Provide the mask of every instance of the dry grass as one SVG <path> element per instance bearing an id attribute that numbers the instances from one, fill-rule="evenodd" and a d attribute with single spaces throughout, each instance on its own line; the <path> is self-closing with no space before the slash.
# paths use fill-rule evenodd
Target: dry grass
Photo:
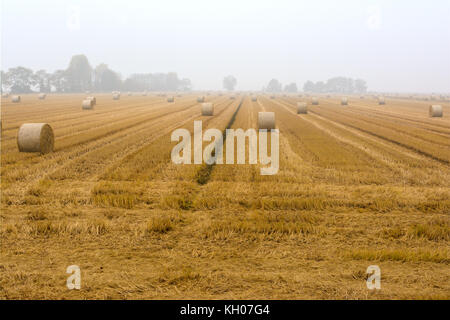
<path id="1" fill-rule="evenodd" d="M 215 104 L 214 117 L 203 117 L 195 95 L 184 95 L 169 104 L 164 97 L 133 95 L 112 103 L 110 95 L 97 94 L 97 104 L 93 112 L 82 112 L 79 104 L 84 95 L 52 95 L 51 99 L 39 100 L 23 94 L 20 109 L 8 100 L 2 100 L 1 236 L 0 297 L 6 299 L 183 299 L 187 298 L 210 299 L 449 299 L 450 182 L 450 105 L 443 102 L 444 118 L 429 119 L 427 102 L 395 99 L 380 107 L 374 99 L 350 99 L 350 105 L 343 110 L 338 99 L 320 97 L 320 105 L 311 107 L 307 115 L 296 115 L 297 98 L 280 96 L 276 99 L 260 96 L 253 102 L 249 97 L 233 99 L 225 96 L 208 95 L 206 100 Z M 170 134 L 176 128 L 193 129 L 193 120 L 203 120 L 203 128 L 257 128 L 257 114 L 262 111 L 275 112 L 280 135 L 280 170 L 276 176 L 260 176 L 259 165 L 177 166 L 170 162 Z M 17 130 L 22 122 L 48 122 L 55 130 L 55 153 L 43 155 L 19 153 L 15 142 Z M 69 291 L 65 286 L 66 266 L 78 264 L 82 272 L 82 290 Z M 382 289 L 376 293 L 366 289 L 367 266 L 378 264 L 382 272 Z"/>

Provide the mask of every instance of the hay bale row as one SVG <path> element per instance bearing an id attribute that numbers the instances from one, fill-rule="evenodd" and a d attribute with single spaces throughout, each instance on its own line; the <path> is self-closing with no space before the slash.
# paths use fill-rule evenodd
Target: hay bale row
<path id="1" fill-rule="evenodd" d="M 261 129 L 265 129 L 269 130 L 271 129 L 275 129 L 275 116 L 274 112 L 258 112 L 258 128 Z"/>
<path id="2" fill-rule="evenodd" d="M 297 105 L 297 114 L 307 114 L 307 103 L 305 102 L 298 102 Z"/>
<path id="3" fill-rule="evenodd" d="M 441 105 L 430 105 L 429 110 L 429 116 L 432 117 L 442 117 L 443 115 L 443 109 Z"/>
<path id="4" fill-rule="evenodd" d="M 51 126 L 45 123 L 27 123 L 20 126 L 17 138 L 18 147 L 20 152 L 40 152 L 41 154 L 45 154 L 53 151 L 54 145 L 54 135 Z"/>
<path id="5" fill-rule="evenodd" d="M 213 116 L 214 111 L 214 107 L 212 103 L 202 103 L 202 116 Z"/>

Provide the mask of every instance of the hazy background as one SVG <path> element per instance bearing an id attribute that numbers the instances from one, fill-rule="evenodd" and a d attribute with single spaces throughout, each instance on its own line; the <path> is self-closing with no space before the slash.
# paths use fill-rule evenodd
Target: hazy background
<path id="1" fill-rule="evenodd" d="M 318 81 L 337 76 L 361 78 L 366 80 L 370 90 L 389 91 L 450 92 L 450 0 L 416 1 L 397 0 L 382 1 L 341 0 L 289 1 L 285 0 L 267 1 L 230 0 L 224 1 L 204 0 L 176 1 L 172 0 L 156 1 L 100 1 L 2 0 L 1 26 L 2 30 L 1 61 L 3 70 L 20 65 L 36 70 L 45 69 L 50 72 L 66 68 L 73 54 L 85 54 L 93 67 L 103 61 L 112 69 L 120 72 L 123 78 L 133 73 L 173 71 L 192 80 L 194 89 L 221 89 L 224 75 L 233 74 L 238 80 L 237 90 L 259 90 L 275 77 L 283 83 L 296 82 L 300 89 L 307 80 Z"/>

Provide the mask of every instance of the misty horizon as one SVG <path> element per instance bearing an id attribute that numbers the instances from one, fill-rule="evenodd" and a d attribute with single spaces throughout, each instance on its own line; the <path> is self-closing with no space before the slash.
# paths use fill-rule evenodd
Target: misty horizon
<path id="1" fill-rule="evenodd" d="M 155 4 L 139 1 L 112 1 L 105 5 L 97 1 L 75 1 L 67 4 L 54 1 L 16 1 L 4 0 L 2 4 L 2 70 L 22 66 L 36 71 L 42 69 L 51 72 L 67 68 L 71 57 L 77 54 L 86 54 L 92 67 L 105 63 L 124 80 L 132 74 L 176 72 L 180 77 L 191 79 L 193 90 L 223 90 L 222 81 L 225 76 L 232 75 L 237 79 L 236 91 L 260 91 L 273 77 L 285 85 L 296 82 L 300 92 L 307 81 L 321 81 L 340 76 L 366 80 L 369 91 L 391 92 L 446 93 L 450 92 L 450 30 L 447 19 L 450 14 L 450 2 L 436 1 L 428 7 L 417 1 L 371 1 L 364 3 L 356 1 L 322 1 L 306 4 L 289 1 L 273 3 L 269 1 L 213 3 L 202 1 L 189 2 L 173 1 Z"/>

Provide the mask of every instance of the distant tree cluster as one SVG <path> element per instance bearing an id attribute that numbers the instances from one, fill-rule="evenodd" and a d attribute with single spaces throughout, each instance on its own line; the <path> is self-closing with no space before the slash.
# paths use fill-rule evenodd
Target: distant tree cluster
<path id="1" fill-rule="evenodd" d="M 231 91 L 233 91 L 234 90 L 236 85 L 237 85 L 237 80 L 234 76 L 230 75 L 228 76 L 226 76 L 223 80 L 223 86 L 226 90 Z"/>
<path id="2" fill-rule="evenodd" d="M 90 91 L 106 92 L 115 90 L 134 91 L 187 91 L 191 90 L 191 81 L 188 79 L 179 79 L 177 73 L 138 74 L 134 74 L 123 81 L 120 74 L 110 69 L 107 64 L 101 63 L 93 69 L 85 55 L 75 55 L 72 58 L 67 69 L 63 70 L 57 70 L 53 73 L 48 73 L 44 70 L 39 70 L 33 73 L 33 70 L 20 66 L 15 68 L 11 68 L 6 72 L 1 71 L 1 86 L 2 92 L 7 91 L 14 93 L 47 92 L 55 92 L 70 93 Z"/>
<path id="3" fill-rule="evenodd" d="M 354 93 L 367 93 L 367 85 L 365 81 L 361 79 L 354 79 L 342 77 L 335 77 L 330 79 L 325 82 L 321 81 L 316 82 L 308 81 L 304 84 L 303 89 L 304 92 L 321 93 L 328 93 L 326 92 L 335 93 L 345 93 L 349 94 Z"/>
<path id="4" fill-rule="evenodd" d="M 282 91 L 282 84 L 276 79 L 271 79 L 268 84 L 266 88 L 265 87 L 265 91 L 270 92 L 278 92 Z"/>
<path id="5" fill-rule="evenodd" d="M 283 91 L 285 92 L 294 93 L 298 91 L 297 84 L 293 82 L 284 86 L 284 90 L 282 84 L 276 79 L 271 79 L 268 84 L 264 89 L 264 91 L 271 92 L 279 92 Z"/>
<path id="6" fill-rule="evenodd" d="M 350 78 L 340 77 L 336 77 L 330 79 L 325 82 L 321 81 L 316 82 L 308 81 L 304 84 L 303 89 L 304 92 L 319 93 L 324 93 L 328 92 L 333 93 L 367 93 L 367 85 L 365 81 L 361 79 L 354 80 Z M 283 87 L 281 83 L 276 79 L 271 79 L 268 84 L 263 90 L 267 92 L 283 92 L 281 91 L 292 93 L 298 92 L 298 88 L 296 83 L 292 83 L 288 84 Z"/>

